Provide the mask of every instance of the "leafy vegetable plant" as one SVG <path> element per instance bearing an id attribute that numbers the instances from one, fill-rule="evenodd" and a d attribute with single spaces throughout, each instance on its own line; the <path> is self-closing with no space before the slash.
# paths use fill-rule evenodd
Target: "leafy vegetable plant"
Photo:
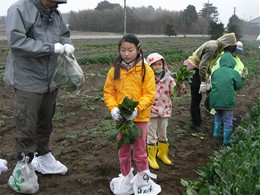
<path id="1" fill-rule="evenodd" d="M 232 138 L 233 142 L 231 146 L 221 147 L 218 151 L 214 151 L 213 156 L 210 157 L 210 161 L 206 166 L 198 168 L 197 173 L 199 174 L 199 178 L 197 181 L 193 181 L 181 179 L 181 183 L 186 189 L 185 195 L 202 195 L 206 194 L 215 195 L 242 195 L 246 194 L 255 195 L 260 195 L 260 163 L 259 159 L 260 153 L 260 141 L 259 143 L 260 135 L 260 99 L 259 99 L 249 113 L 242 119 L 242 123 L 236 128 L 234 134 L 232 134 Z"/>
<path id="2" fill-rule="evenodd" d="M 120 111 L 120 113 L 122 117 L 120 121 L 118 121 L 115 127 L 115 131 L 114 129 L 110 134 L 108 139 L 111 141 L 115 139 L 120 131 L 121 136 L 120 140 L 118 142 L 118 150 L 124 144 L 133 144 L 138 136 L 142 137 L 142 130 L 137 127 L 135 123 L 131 120 L 127 120 L 132 114 L 133 113 L 135 108 L 139 103 L 140 102 L 135 101 L 131 98 L 125 97 L 123 101 L 118 107 Z"/>
<path id="3" fill-rule="evenodd" d="M 192 79 L 195 72 L 195 70 L 187 70 L 187 67 L 186 66 L 182 66 L 177 70 L 172 72 L 172 76 L 175 80 L 177 84 L 175 88 L 174 87 L 173 95 L 176 96 L 179 94 L 180 88 L 183 84 L 191 83 L 191 79 Z"/>

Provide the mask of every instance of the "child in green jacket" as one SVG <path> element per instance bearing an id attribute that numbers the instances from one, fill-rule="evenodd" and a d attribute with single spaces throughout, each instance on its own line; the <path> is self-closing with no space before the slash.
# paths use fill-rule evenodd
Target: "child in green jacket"
<path id="1" fill-rule="evenodd" d="M 214 132 L 213 137 L 219 137 L 221 124 L 223 121 L 224 127 L 224 137 L 223 144 L 225 145 L 230 144 L 230 138 L 232 131 L 233 110 L 234 110 L 236 102 L 236 96 L 235 91 L 240 90 L 243 84 L 243 81 L 240 75 L 234 68 L 236 63 L 232 55 L 229 51 L 225 51 L 220 60 L 220 68 L 214 71 L 211 78 L 212 85 L 212 89 L 210 93 L 210 107 L 215 109 L 216 113 L 214 116 Z"/>

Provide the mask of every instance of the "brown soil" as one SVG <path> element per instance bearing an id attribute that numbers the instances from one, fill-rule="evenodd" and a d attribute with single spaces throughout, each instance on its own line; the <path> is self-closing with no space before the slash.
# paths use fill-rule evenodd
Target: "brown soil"
<path id="1" fill-rule="evenodd" d="M 120 173 L 118 160 L 116 143 L 107 141 L 107 130 L 99 126 L 104 122 L 104 118 L 109 115 L 103 101 L 94 99 L 100 91 L 98 90 L 104 83 L 105 77 L 99 77 L 90 73 L 96 73 L 100 70 L 99 66 L 90 65 L 82 67 L 86 73 L 86 82 L 80 95 L 75 97 L 61 91 L 58 98 L 57 112 L 67 113 L 66 117 L 62 119 L 54 121 L 54 131 L 52 135 L 50 144 L 55 157 L 67 166 L 69 170 L 66 175 L 42 175 L 37 173 L 39 181 L 40 189 L 37 194 L 42 195 L 90 195 L 111 194 L 109 186 L 109 181 Z M 170 143 L 169 157 L 174 161 L 174 166 L 168 166 L 163 164 L 158 160 L 160 166 L 159 170 L 150 170 L 159 177 L 156 181 L 162 188 L 161 195 L 179 195 L 184 192 L 184 188 L 181 184 L 181 179 L 190 180 L 198 179 L 197 168 L 206 165 L 209 160 L 209 156 L 222 145 L 222 138 L 213 138 L 213 124 L 212 117 L 202 105 L 203 124 L 207 132 L 204 140 L 190 134 L 195 132 L 189 127 L 190 123 L 189 104 L 190 98 L 190 94 L 188 93 L 180 97 L 174 99 L 174 103 L 173 112 L 168 129 L 168 136 Z M 14 95 L 12 88 L 3 84 L 1 75 L 0 84 L 1 89 L 0 104 L 0 157 L 8 160 L 8 172 L 0 176 L 0 194 L 16 194 L 8 187 L 7 182 L 16 163 L 15 156 L 14 139 L 15 123 L 12 114 Z M 260 96 L 260 76 L 258 75 L 245 84 L 245 86 L 237 93 L 237 106 L 234 112 L 235 119 L 234 126 L 238 125 L 241 118 L 254 104 Z"/>

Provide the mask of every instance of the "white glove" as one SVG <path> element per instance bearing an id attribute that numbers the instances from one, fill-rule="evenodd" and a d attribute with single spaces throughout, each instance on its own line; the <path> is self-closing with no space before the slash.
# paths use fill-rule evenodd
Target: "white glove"
<path id="1" fill-rule="evenodd" d="M 240 75 L 241 77 L 241 78 L 245 79 L 247 77 L 248 73 L 248 69 L 246 68 L 244 68 Z"/>
<path id="2" fill-rule="evenodd" d="M 67 55 L 71 55 L 74 51 L 75 49 L 73 45 L 69 44 L 64 44 L 64 48 L 65 52 Z"/>
<path id="3" fill-rule="evenodd" d="M 211 76 L 208 77 L 207 86 L 207 91 L 209 91 L 210 90 L 212 86 L 211 85 Z"/>
<path id="4" fill-rule="evenodd" d="M 200 86 L 199 93 L 206 93 L 207 91 L 207 83 L 205 82 L 201 82 Z"/>
<path id="5" fill-rule="evenodd" d="M 136 116 L 137 118 L 138 113 L 136 108 L 135 108 L 132 114 L 129 118 L 126 119 L 129 120 L 133 120 Z"/>
<path id="6" fill-rule="evenodd" d="M 8 169 L 7 165 L 7 161 L 3 159 L 0 159 L 0 176 L 3 172 L 4 174 Z"/>
<path id="7" fill-rule="evenodd" d="M 111 115 L 114 120 L 119 121 L 122 117 L 120 114 L 119 108 L 117 107 L 113 108 L 111 111 Z"/>
<path id="8" fill-rule="evenodd" d="M 56 54 L 60 54 L 61 56 L 64 52 L 64 46 L 60 43 L 55 43 L 54 46 L 54 53 Z"/>

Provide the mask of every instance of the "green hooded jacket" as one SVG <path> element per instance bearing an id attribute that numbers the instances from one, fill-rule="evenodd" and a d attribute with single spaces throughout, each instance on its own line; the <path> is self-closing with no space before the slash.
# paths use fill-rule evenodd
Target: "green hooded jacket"
<path id="1" fill-rule="evenodd" d="M 214 71 L 211 78 L 212 84 L 212 89 L 210 95 L 210 106 L 211 108 L 227 110 L 231 110 L 235 107 L 236 101 L 236 96 L 235 91 L 240 90 L 243 85 L 243 81 L 241 77 L 238 72 L 234 69 L 236 63 L 231 53 L 229 52 L 225 52 L 222 56 L 220 60 L 220 68 Z"/>

